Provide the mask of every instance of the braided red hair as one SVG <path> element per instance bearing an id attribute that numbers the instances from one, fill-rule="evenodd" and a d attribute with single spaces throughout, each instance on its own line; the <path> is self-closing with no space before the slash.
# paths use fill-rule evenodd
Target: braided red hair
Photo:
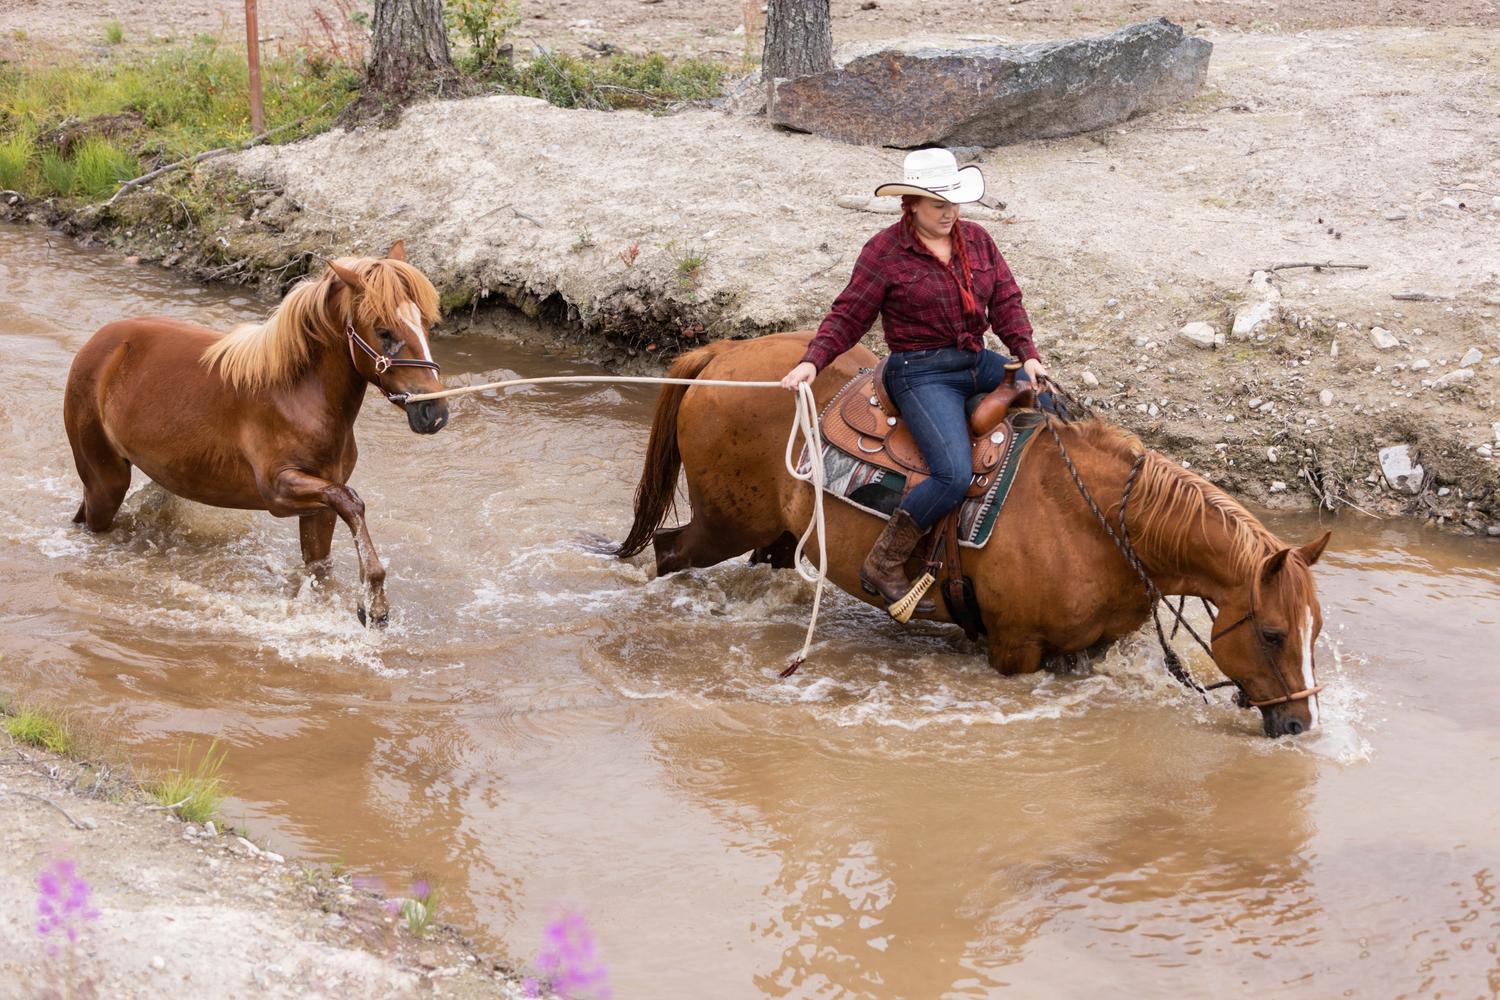
<path id="1" fill-rule="evenodd" d="M 972 291 L 972 275 L 968 261 L 966 243 L 962 230 L 961 219 L 956 219 L 950 234 L 953 259 L 952 263 L 956 264 L 955 275 L 960 293 L 963 310 L 966 314 L 980 314 L 981 310 Z M 913 195 L 903 195 L 901 199 L 903 208 L 903 221 L 913 236 L 917 237 L 915 226 L 914 209 L 921 197 Z M 959 212 L 959 207 L 954 205 L 955 214 Z"/>

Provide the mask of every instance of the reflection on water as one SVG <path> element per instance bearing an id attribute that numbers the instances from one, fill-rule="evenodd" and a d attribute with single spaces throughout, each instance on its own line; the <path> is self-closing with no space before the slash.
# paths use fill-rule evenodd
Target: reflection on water
<path id="1" fill-rule="evenodd" d="M 1400 525 L 1335 521 L 1335 543 L 1318 572 L 1327 625 L 1319 649 L 1325 728 L 1310 740 L 1271 744 L 1252 714 L 1195 699 L 1168 680 L 1149 641 L 1128 642 L 1087 674 L 1001 678 L 951 629 L 899 626 L 851 598 L 828 601 L 813 662 L 787 681 L 775 674 L 800 643 L 811 591 L 796 575 L 738 563 L 653 581 L 644 558 L 622 564 L 590 550 L 588 536 L 623 531 L 654 398 L 650 390 L 539 387 L 459 400 L 443 434 L 418 438 L 395 411 L 372 402 L 361 417 L 358 488 L 389 572 L 392 627 L 366 632 L 352 616 L 357 573 L 345 536 L 335 538 L 335 572 L 320 584 L 300 572 L 295 523 L 183 503 L 138 480 L 114 533 L 94 539 L 68 523 L 78 495 L 60 419 L 60 391 L 72 354 L 98 325 L 123 313 L 170 312 L 228 326 L 268 307 L 75 249 L 30 230 L 0 229 L 0 506 L 0 688 L 71 704 L 160 765 L 185 737 L 219 737 L 229 748 L 232 814 L 284 849 L 404 883 L 417 873 L 438 879 L 449 915 L 509 953 L 527 956 L 561 907 L 587 914 L 620 997 L 1093 997 L 1103 995 L 1474 996 L 1499 989 L 1496 840 L 1500 755 L 1493 710 L 1500 688 L 1488 651 L 1500 644 L 1500 549 Z M 494 338 L 448 337 L 434 345 L 447 372 L 557 374 L 589 366 Z M 1272 525 L 1288 539 L 1312 537 L 1315 520 L 1289 517 Z"/>

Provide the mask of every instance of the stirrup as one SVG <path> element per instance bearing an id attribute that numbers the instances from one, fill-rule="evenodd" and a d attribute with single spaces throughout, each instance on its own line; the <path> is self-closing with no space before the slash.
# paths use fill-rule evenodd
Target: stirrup
<path id="1" fill-rule="evenodd" d="M 890 605 L 887 610 L 889 614 L 893 619 L 902 624 L 908 623 L 917 606 L 935 581 L 934 576 L 929 572 L 922 575 L 905 595 Z"/>

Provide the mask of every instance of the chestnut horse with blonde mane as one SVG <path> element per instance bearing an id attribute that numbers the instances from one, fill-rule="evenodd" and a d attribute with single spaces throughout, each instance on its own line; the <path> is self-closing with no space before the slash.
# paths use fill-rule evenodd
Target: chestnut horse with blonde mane
<path id="1" fill-rule="evenodd" d="M 1135 473 L 1125 522 L 1131 544 L 1152 584 L 1163 594 L 1201 596 L 1220 612 L 1209 643 L 1214 662 L 1239 690 L 1240 704 L 1260 708 L 1267 736 L 1301 733 L 1317 724 L 1319 712 L 1313 650 L 1322 622 L 1311 571 L 1330 536 L 1297 547 L 1282 543 L 1229 494 L 1144 447 L 1132 434 L 1093 419 L 1054 426 L 1084 485 L 1112 524 L 1117 522 L 1128 479 Z M 751 393 L 710 386 L 667 386 L 659 397 L 629 534 L 616 551 L 625 558 L 653 544 L 659 574 L 712 565 L 747 552 L 782 566 L 813 515 L 813 490 L 785 469 L 786 436 L 794 417 L 794 397 L 786 392 Z M 1087 504 L 1051 435 L 1043 435 L 1031 445 L 988 546 L 961 551 L 964 571 L 973 581 L 992 667 L 1004 674 L 1036 671 L 1045 659 L 1078 652 L 1097 653 L 1145 623 L 1153 605 L 1140 578 Z M 669 372 L 672 377 L 723 380 L 777 380 L 803 356 L 810 331 L 711 344 L 678 358 Z M 825 504 L 829 579 L 854 596 L 875 604 L 859 584 L 858 568 L 884 522 L 843 502 Z M 812 387 L 821 408 L 862 367 L 874 366 L 876 355 L 858 345 L 821 371 Z M 679 470 L 685 469 L 692 518 L 685 526 L 662 528 L 673 507 Z M 952 621 L 941 603 L 932 620 Z"/>
<path id="2" fill-rule="evenodd" d="M 388 396 L 441 390 L 427 332 L 438 317 L 438 294 L 423 273 L 405 261 L 403 243 L 395 243 L 387 257 L 333 260 L 324 275 L 297 285 L 263 324 L 241 326 L 226 335 L 195 324 L 164 317 L 144 317 L 105 324 L 79 351 L 68 374 L 63 416 L 85 497 L 73 520 L 98 533 L 109 530 L 130 485 L 133 465 L 170 493 L 211 506 L 268 511 L 276 517 L 299 517 L 302 556 L 310 569 L 325 572 L 336 518 L 344 520 L 354 538 L 364 592 L 358 610 L 360 621 L 387 622 L 384 571 L 368 532 L 363 501 L 346 485 L 358 459 L 353 427 L 369 384 Z M 410 429 L 419 434 L 434 434 L 448 422 L 446 403 L 429 401 L 404 406 Z"/>

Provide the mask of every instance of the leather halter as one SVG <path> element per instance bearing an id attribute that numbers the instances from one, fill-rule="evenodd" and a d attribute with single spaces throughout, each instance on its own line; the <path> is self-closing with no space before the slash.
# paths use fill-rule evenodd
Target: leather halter
<path id="1" fill-rule="evenodd" d="M 357 358 L 354 353 L 356 346 L 373 361 L 376 375 L 375 385 L 389 399 L 404 405 L 404 394 L 391 393 L 380 383 L 380 377 L 392 367 L 416 367 L 429 369 L 436 374 L 440 374 L 440 367 L 437 363 L 420 359 L 407 359 L 395 357 L 394 353 L 400 351 L 405 345 L 405 341 L 397 341 L 390 354 L 377 352 L 361 337 L 357 335 L 352 323 L 346 322 L 346 332 L 349 343 L 351 360 L 357 372 L 358 368 Z"/>
<path id="2" fill-rule="evenodd" d="M 1259 647 L 1272 667 L 1272 671 L 1286 692 L 1282 697 L 1263 700 L 1251 699 L 1240 682 L 1234 682 L 1238 688 L 1236 698 L 1243 707 L 1263 708 L 1308 699 L 1320 692 L 1324 688 L 1320 683 L 1308 688 L 1293 692 L 1276 662 L 1275 652 L 1257 627 L 1255 633 Z M 1252 585 L 1250 609 L 1236 621 L 1210 634 L 1210 644 L 1247 623 L 1258 623 L 1258 618 L 1255 603 L 1255 589 Z"/>

